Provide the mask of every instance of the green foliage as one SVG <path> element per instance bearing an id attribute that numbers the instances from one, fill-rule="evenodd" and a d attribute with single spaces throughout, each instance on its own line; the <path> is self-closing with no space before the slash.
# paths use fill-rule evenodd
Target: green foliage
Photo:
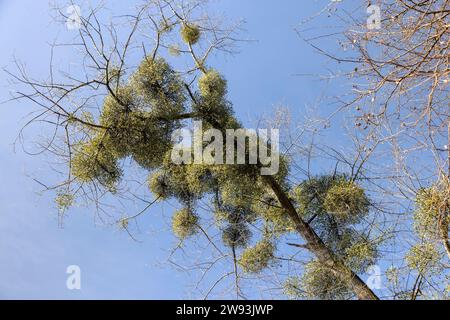
<path id="1" fill-rule="evenodd" d="M 293 195 L 298 204 L 300 211 L 307 215 L 332 215 L 342 222 L 348 221 L 353 223 L 358 221 L 358 219 L 368 214 L 370 205 L 369 199 L 366 195 L 364 190 L 354 182 L 348 179 L 344 176 L 323 176 L 307 180 L 294 189 Z"/>
<path id="2" fill-rule="evenodd" d="M 353 297 L 352 290 L 342 281 L 336 276 L 333 273 L 330 269 L 322 265 L 320 262 L 313 260 L 306 265 L 304 275 L 300 278 L 290 278 L 285 284 L 285 292 L 295 298 L 329 300 L 347 300 Z"/>
<path id="3" fill-rule="evenodd" d="M 206 124 L 215 124 L 215 129 L 236 129 L 240 128 L 240 125 L 233 116 L 233 113 L 231 105 L 226 99 L 227 89 L 227 82 L 216 70 L 210 70 L 205 74 L 203 74 L 199 80 L 200 99 L 198 103 L 193 106 L 194 111 L 200 114 L 202 119 L 206 120 Z"/>
<path id="4" fill-rule="evenodd" d="M 350 227 L 357 223 L 365 216 L 369 213 L 370 202 L 363 189 L 354 182 L 348 179 L 344 175 L 320 176 L 321 177 L 312 178 L 302 183 L 293 190 L 292 197 L 295 201 L 299 212 L 303 214 L 305 219 L 312 219 L 311 224 L 319 235 L 330 248 L 337 254 L 344 256 L 345 250 L 364 238 Z"/>
<path id="5" fill-rule="evenodd" d="M 94 117 L 92 113 L 87 111 L 82 111 L 80 118 L 83 121 L 90 124 L 94 124 L 95 122 L 95 121 Z"/>
<path id="6" fill-rule="evenodd" d="M 416 196 L 416 209 L 414 215 L 415 227 L 416 231 L 420 236 L 434 240 L 439 239 L 442 234 L 447 234 L 450 221 L 450 215 L 443 215 L 442 212 L 448 212 L 450 205 L 450 185 L 447 178 L 443 178 L 439 183 L 429 188 L 423 188 L 419 190 Z"/>
<path id="7" fill-rule="evenodd" d="M 215 211 L 215 215 L 216 221 L 219 226 L 229 223 L 229 224 L 250 223 L 255 222 L 257 218 L 256 214 L 247 207 L 237 207 L 220 204 Z"/>
<path id="8" fill-rule="evenodd" d="M 336 177 L 328 175 L 309 179 L 303 182 L 298 186 L 294 188 L 293 193 L 293 197 L 296 201 L 298 205 L 299 212 L 304 214 L 306 216 L 323 215 L 327 213 L 323 205 L 324 200 L 326 196 L 327 192 L 336 181 Z"/>
<path id="9" fill-rule="evenodd" d="M 371 265 L 375 264 L 378 257 L 378 242 L 371 241 L 368 236 L 356 230 L 353 226 L 369 213 L 370 202 L 363 189 L 344 175 L 329 175 L 308 179 L 293 190 L 292 195 L 300 212 L 304 215 L 305 219 L 311 219 L 311 225 L 330 250 L 347 266 L 357 272 L 363 272 Z M 312 262 L 306 269 L 306 274 L 300 281 L 306 292 L 302 298 L 315 298 L 326 299 L 330 298 L 343 299 L 348 297 L 350 290 L 343 284 L 338 281 L 337 277 L 317 262 Z"/>
<path id="10" fill-rule="evenodd" d="M 170 198 L 174 198 L 185 204 L 192 204 L 195 200 L 200 198 L 206 194 L 212 192 L 215 186 L 215 179 L 214 179 L 211 167 L 207 165 L 176 165 L 172 163 L 170 153 L 167 153 L 162 160 L 162 165 L 159 170 L 155 171 L 148 179 L 149 187 L 152 192 L 163 200 Z"/>
<path id="11" fill-rule="evenodd" d="M 261 194 L 262 190 L 256 167 L 240 165 L 220 165 L 214 167 L 212 170 L 217 182 L 220 187 L 221 194 L 221 203 L 224 205 L 228 205 L 238 207 L 250 207 L 251 201 L 256 196 Z"/>
<path id="12" fill-rule="evenodd" d="M 246 273 L 260 273 L 275 261 L 276 244 L 296 228 L 291 218 L 296 212 L 287 213 L 274 193 L 260 176 L 260 165 L 175 165 L 170 158 L 172 147 L 171 134 L 177 129 L 187 125 L 188 120 L 203 120 L 205 130 L 213 127 L 222 131 L 240 128 L 241 124 L 234 116 L 231 103 L 227 100 L 228 82 L 218 71 L 208 68 L 206 58 L 211 51 L 206 47 L 198 52 L 192 52 L 195 68 L 180 75 L 162 58 L 145 57 L 134 72 L 128 78 L 129 63 L 121 60 L 119 49 L 109 57 L 105 67 L 100 67 L 96 85 L 80 85 L 82 96 L 76 98 L 77 84 L 70 90 L 47 90 L 52 97 L 72 108 L 70 101 L 85 103 L 80 106 L 94 106 L 98 96 L 107 90 L 99 115 L 82 113 L 82 108 L 67 112 L 67 121 L 75 138 L 70 141 L 81 141 L 70 148 L 70 174 L 80 183 L 96 183 L 85 195 L 89 199 L 92 194 L 105 195 L 102 187 L 97 194 L 97 183 L 114 193 L 122 177 L 121 163 L 131 158 L 142 169 L 149 173 L 148 188 L 160 200 L 174 199 L 182 204 L 185 208 L 174 213 L 172 221 L 173 232 L 183 241 L 203 229 L 195 210 L 202 205 L 213 207 L 224 245 L 242 253 L 238 263 Z M 322 246 L 311 239 L 310 235 L 316 233 L 334 260 L 359 273 L 377 261 L 380 243 L 371 239 L 378 232 L 385 232 L 381 219 L 374 217 L 370 226 L 361 224 L 369 214 L 371 204 L 365 190 L 355 181 L 344 175 L 324 175 L 306 180 L 293 189 L 287 177 L 289 173 L 289 161 L 281 156 L 280 171 L 274 178 L 289 195 L 305 224 L 313 228 L 305 240 L 311 251 L 321 257 L 315 249 Z M 450 219 L 448 213 L 450 193 L 448 180 L 418 191 L 414 216 L 416 229 L 425 243 L 412 248 L 406 259 L 407 265 L 423 274 L 438 270 L 441 255 L 434 240 L 447 236 Z M 217 40 L 210 49 L 225 49 L 235 41 L 229 37 L 233 29 L 214 27 L 213 22 L 205 28 L 190 22 L 189 16 L 199 16 L 195 13 L 198 3 L 183 8 L 161 3 L 161 17 L 157 18 L 158 12 L 151 9 L 145 19 L 136 19 L 136 27 L 145 30 L 145 21 L 152 23 L 151 28 L 157 32 L 158 42 L 155 55 L 172 40 L 169 34 L 175 26 L 180 26 L 181 39 L 190 46 L 197 45 L 202 38 L 206 40 L 205 31 Z M 315 260 L 307 264 L 303 276 L 288 278 L 284 288 L 288 295 L 302 298 L 345 299 L 354 297 L 352 291 L 335 272 L 342 268 L 331 269 Z M 55 200 L 59 210 L 63 211 L 73 204 L 75 196 L 67 192 L 59 192 Z M 263 238 L 254 247 L 248 248 L 252 235 L 250 225 Z M 186 52 L 174 45 L 168 47 L 169 53 L 176 56 Z M 119 220 L 120 227 L 127 229 L 132 217 Z M 190 81 L 198 77 L 198 90 L 194 89 Z M 70 185 L 67 190 L 83 190 Z M 123 62 L 123 69 L 116 66 L 118 62 Z M 83 101 L 89 92 L 94 95 Z M 49 86 L 43 87 L 56 89 L 60 86 Z M 50 111 L 56 107 L 50 103 Z M 386 225 L 392 221 L 386 218 Z"/>
<path id="13" fill-rule="evenodd" d="M 339 220 L 358 220 L 358 218 L 365 216 L 369 211 L 369 206 L 370 204 L 364 190 L 352 181 L 339 180 L 333 184 L 333 186 L 329 189 L 327 191 L 323 204 L 325 211 L 336 216 Z"/>
<path id="14" fill-rule="evenodd" d="M 369 266 L 374 265 L 378 256 L 378 252 L 376 244 L 367 240 L 363 240 L 356 242 L 349 247 L 345 249 L 345 256 L 344 260 L 346 265 L 354 271 L 357 272 L 364 272 Z"/>
<path id="15" fill-rule="evenodd" d="M 201 35 L 201 32 L 198 26 L 197 26 L 193 24 L 185 23 L 182 25 L 181 32 L 181 36 L 183 40 L 186 44 L 192 45 L 196 44 L 199 40 Z"/>
<path id="16" fill-rule="evenodd" d="M 111 151 L 121 158 L 131 155 L 136 162 L 142 167 L 150 170 L 159 167 L 163 158 L 171 147 L 170 130 L 166 127 L 162 126 L 146 113 L 138 111 L 129 111 L 131 112 L 116 113 L 108 123 L 111 129 L 108 132 L 108 137 L 113 147 Z M 111 114 L 109 109 L 105 109 L 101 117 L 105 124 L 107 117 Z"/>
<path id="17" fill-rule="evenodd" d="M 74 153 L 71 164 L 72 166 L 72 174 L 77 180 L 83 183 L 90 183 L 96 181 L 109 190 L 114 191 L 116 186 L 122 175 L 122 171 L 118 165 L 118 159 L 116 154 L 108 139 L 105 135 L 99 135 L 89 141 L 80 144 L 74 148 Z"/>
<path id="18" fill-rule="evenodd" d="M 265 223 L 266 229 L 270 236 L 280 236 L 283 234 L 291 232 L 295 230 L 295 226 L 286 211 L 281 206 L 275 195 L 269 189 L 263 193 L 263 197 L 253 202 L 252 206 L 252 210 L 258 214 L 262 218 Z"/>
<path id="19" fill-rule="evenodd" d="M 251 238 L 252 234 L 248 227 L 246 223 L 242 222 L 243 223 L 237 223 L 229 224 L 222 232 L 222 240 L 225 246 L 232 248 L 242 248 L 247 246 Z"/>
<path id="20" fill-rule="evenodd" d="M 161 19 L 161 21 L 159 23 L 159 28 L 160 32 L 164 33 L 168 33 L 172 31 L 174 25 L 167 20 L 165 19 Z"/>
<path id="21" fill-rule="evenodd" d="M 274 236 L 278 236 L 287 233 L 292 233 L 295 229 L 295 224 L 294 224 L 285 210 L 277 207 L 267 206 L 265 210 L 258 211 L 266 224 L 267 232 Z"/>
<path id="22" fill-rule="evenodd" d="M 66 192 L 58 192 L 58 193 L 55 199 L 55 202 L 59 211 L 62 212 L 66 211 L 69 208 L 73 205 L 75 198 L 73 194 Z"/>
<path id="23" fill-rule="evenodd" d="M 203 74 L 199 80 L 199 87 L 200 93 L 203 97 L 207 97 L 208 99 L 218 101 L 224 97 L 227 93 L 227 81 L 215 70 L 211 69 L 205 74 Z"/>
<path id="24" fill-rule="evenodd" d="M 406 261 L 410 269 L 417 270 L 420 274 L 424 275 L 428 273 L 432 273 L 439 270 L 439 263 L 441 256 L 433 244 L 429 243 L 425 243 L 423 244 L 419 244 L 412 247 L 406 257 Z"/>
<path id="25" fill-rule="evenodd" d="M 279 169 L 278 173 L 274 175 L 275 180 L 281 185 L 284 189 L 289 190 L 291 187 L 287 181 L 287 178 L 290 172 L 290 159 L 286 156 L 287 155 L 279 154 Z"/>
<path id="26" fill-rule="evenodd" d="M 283 285 L 283 293 L 288 297 L 291 299 L 301 299 L 302 297 L 301 283 L 301 279 L 297 276 L 291 276 L 286 279 Z"/>
<path id="27" fill-rule="evenodd" d="M 254 273 L 262 272 L 274 259 L 275 241 L 285 234 L 293 231 L 295 227 L 289 216 L 261 176 L 259 165 L 175 165 L 171 159 L 172 144 L 171 137 L 174 130 L 182 126 L 179 115 L 186 112 L 188 92 L 178 74 L 161 58 L 153 59 L 146 57 L 128 81 L 117 82 L 117 88 L 105 98 L 98 122 L 105 129 L 93 129 L 87 132 L 92 138 L 76 147 L 72 161 L 72 173 L 79 182 L 98 182 L 113 192 L 123 175 L 118 162 L 127 157 L 134 159 L 139 166 L 151 172 L 148 178 L 148 188 L 160 200 L 177 199 L 185 208 L 173 215 L 172 226 L 175 235 L 183 240 L 195 234 L 199 229 L 199 218 L 193 211 L 200 199 L 210 198 L 214 204 L 216 217 L 224 245 L 234 249 L 244 249 L 239 262 L 245 272 Z M 316 177 L 306 181 L 298 186 L 291 195 L 297 207 L 306 220 L 311 219 L 311 224 L 330 249 L 349 266 L 360 271 L 376 259 L 376 248 L 364 237 L 349 226 L 368 213 L 369 202 L 363 189 L 342 175 Z M 227 100 L 227 81 L 216 71 L 212 69 L 201 76 L 198 82 L 198 92 L 194 92 L 190 108 L 195 119 L 203 119 L 204 131 L 212 127 L 222 131 L 241 127 L 233 115 L 231 105 Z M 286 191 L 291 188 L 287 180 L 289 172 L 289 160 L 280 155 L 280 170 L 274 177 Z M 201 35 L 198 28 L 185 25 L 182 32 L 185 40 L 192 44 L 196 43 Z M 249 224 L 261 226 L 263 240 L 251 248 L 247 248 L 252 236 Z M 316 278 L 309 274 L 302 281 L 312 287 Z M 315 265 L 322 280 L 329 274 Z M 328 277 L 326 281 L 331 285 L 336 279 Z M 330 287 L 326 294 L 334 292 Z"/>
<path id="28" fill-rule="evenodd" d="M 415 230 L 423 242 L 412 247 L 406 256 L 406 260 L 410 269 L 415 270 L 424 275 L 438 274 L 442 268 L 441 262 L 442 254 L 439 252 L 437 244 L 447 240 L 449 230 L 450 218 L 448 211 L 450 207 L 450 185 L 448 177 L 442 177 L 439 181 L 430 187 L 421 189 L 417 192 L 415 201 L 416 205 L 414 213 L 414 224 Z"/>
<path id="29" fill-rule="evenodd" d="M 187 205 L 192 203 L 195 197 L 195 196 L 191 191 L 185 179 L 186 176 L 185 167 L 173 167 L 177 170 L 170 168 L 166 168 L 159 170 L 152 174 L 149 178 L 149 188 L 156 196 L 161 198 L 161 200 L 165 200 L 171 198 L 175 198 L 183 203 Z"/>
<path id="30" fill-rule="evenodd" d="M 158 198 L 162 200 L 164 200 L 168 199 L 171 195 L 171 191 L 169 183 L 165 172 L 163 171 L 156 171 L 151 175 L 150 175 L 148 180 L 150 191 Z"/>
<path id="31" fill-rule="evenodd" d="M 208 193 L 212 193 L 216 185 L 216 180 L 213 174 L 213 170 L 210 165 L 198 164 L 200 165 L 194 164 L 185 167 L 186 176 L 185 174 L 186 183 L 190 191 L 195 195 L 199 197 Z"/>
<path id="32" fill-rule="evenodd" d="M 131 79 L 131 86 L 136 93 L 140 98 L 144 104 L 144 111 L 148 112 L 155 118 L 171 119 L 175 115 L 177 115 L 185 110 L 186 94 L 184 86 L 180 78 L 167 62 L 161 58 L 153 59 L 146 57 L 143 61 Z"/>
<path id="33" fill-rule="evenodd" d="M 171 135 L 179 126 L 179 122 L 172 119 L 185 110 L 185 90 L 182 82 L 177 75 L 163 59 L 153 60 L 146 57 L 131 78 L 129 85 L 121 85 L 115 92 L 111 92 L 105 99 L 100 117 L 100 125 L 107 128 L 103 138 L 108 140 L 108 151 L 119 159 L 131 156 L 141 167 L 152 170 L 159 167 L 166 154 L 172 148 Z"/>
<path id="34" fill-rule="evenodd" d="M 190 210 L 185 208 L 176 212 L 173 217 L 172 222 L 172 228 L 175 235 L 182 240 L 184 240 L 191 236 L 195 235 L 198 230 L 198 216 Z"/>
<path id="35" fill-rule="evenodd" d="M 123 218 L 125 219 L 121 219 L 119 222 L 119 226 L 120 228 L 125 230 L 126 229 L 128 228 L 129 223 L 129 219 Z"/>
<path id="36" fill-rule="evenodd" d="M 253 247 L 245 250 L 240 258 L 239 262 L 244 271 L 248 273 L 259 273 L 269 266 L 270 262 L 274 259 L 274 255 L 275 247 L 273 243 L 267 240 L 262 240 Z"/>

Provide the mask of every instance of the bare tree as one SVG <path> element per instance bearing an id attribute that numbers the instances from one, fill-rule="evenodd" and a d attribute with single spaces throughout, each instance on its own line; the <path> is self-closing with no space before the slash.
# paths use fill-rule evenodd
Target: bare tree
<path id="1" fill-rule="evenodd" d="M 349 89 L 347 93 L 334 97 L 336 102 L 353 117 L 354 125 L 367 139 L 369 145 L 378 144 L 377 153 L 391 152 L 385 159 L 386 164 L 390 161 L 392 176 L 386 175 L 383 185 L 390 190 L 386 195 L 393 195 L 399 205 L 403 205 L 405 212 L 405 221 L 401 225 L 409 231 L 403 232 L 405 240 L 410 243 L 411 250 L 406 254 L 408 265 L 399 273 L 391 270 L 390 276 L 402 289 L 397 288 L 394 293 L 395 297 L 409 298 L 446 296 L 448 277 L 441 269 L 448 270 L 449 246 L 449 180 L 450 170 L 449 57 L 450 34 L 449 26 L 450 2 L 446 0 L 379 0 L 351 6 L 333 2 L 320 13 L 335 17 L 335 25 L 325 31 L 316 29 L 312 32 L 306 28 L 310 21 L 303 22 L 297 30 L 299 35 L 335 66 L 334 70 L 341 70 L 327 76 L 327 80 L 345 79 Z M 410 289 L 403 289 L 412 269 L 418 274 Z M 338 51 L 325 48 L 324 42 L 339 44 Z M 404 282 L 398 280 L 401 273 L 406 274 Z M 410 232 L 410 224 L 414 224 L 415 235 Z"/>
<path id="2" fill-rule="evenodd" d="M 361 186 L 366 178 L 364 169 L 375 151 L 366 149 L 367 140 L 354 137 L 355 150 L 347 157 L 334 148 L 319 147 L 313 141 L 310 148 L 299 148 L 302 134 L 314 137 L 315 131 L 305 126 L 291 135 L 286 143 L 280 173 L 273 176 L 259 175 L 261 165 L 217 166 L 195 165 L 176 166 L 170 162 L 171 134 L 177 129 L 189 126 L 192 120 L 198 120 L 221 131 L 242 128 L 232 111 L 232 104 L 227 101 L 227 81 L 208 64 L 213 54 L 234 54 L 240 41 L 236 36 L 241 24 L 229 26 L 212 17 L 203 1 L 150 0 L 136 9 L 134 14 L 115 17 L 105 25 L 102 7 L 92 8 L 87 15 L 79 16 L 78 35 L 72 43 L 54 43 L 51 52 L 68 47 L 78 50 L 76 70 L 57 70 L 51 61 L 48 81 L 33 80 L 21 63 L 16 62 L 17 72 L 9 72 L 20 88 L 13 99 L 30 101 L 39 107 L 26 126 L 40 122 L 52 130 L 49 141 L 41 143 L 42 151 L 50 153 L 58 158 L 57 170 L 68 169 L 64 181 L 52 186 L 39 181 L 47 190 L 57 190 L 56 200 L 62 216 L 74 201 L 82 199 L 94 205 L 103 221 L 119 226 L 135 239 L 133 223 L 144 216 L 156 202 L 173 199 L 175 207 L 183 206 L 172 217 L 172 228 L 181 241 L 173 252 L 190 257 L 183 247 L 183 240 L 198 234 L 200 250 L 208 248 L 214 252 L 208 260 L 185 267 L 170 260 L 177 268 L 187 271 L 200 270 L 204 275 L 225 261 L 232 264 L 232 270 L 225 273 L 203 294 L 207 298 L 225 279 L 232 278 L 235 298 L 245 298 L 241 284 L 249 274 L 258 274 L 272 267 L 275 261 L 284 264 L 284 270 L 273 272 L 274 285 L 289 277 L 286 288 L 300 297 L 379 299 L 359 275 L 376 259 L 377 245 L 388 232 L 379 228 L 379 219 L 374 222 L 373 215 L 382 211 Z M 424 80 L 439 78 L 433 87 L 425 81 L 431 93 L 426 110 L 433 120 L 427 122 L 428 134 L 426 141 L 436 143 L 443 126 L 448 124 L 448 109 L 444 108 L 446 88 L 440 84 L 449 71 L 433 60 L 443 56 L 441 44 L 423 44 L 432 51 L 426 55 L 409 49 L 406 54 L 419 60 L 413 67 L 405 60 L 405 53 L 394 40 L 391 44 L 396 52 L 387 53 L 389 64 L 368 56 L 366 43 L 376 40 L 383 33 L 357 31 L 346 36 L 364 58 L 332 58 L 339 61 L 363 64 L 351 74 L 375 80 L 355 85 L 356 98 L 344 106 L 350 106 L 367 99 L 379 101 L 388 87 L 392 90 L 380 111 L 363 110 L 356 120 L 373 126 L 372 132 L 381 133 L 379 128 L 392 129 L 392 123 L 383 121 L 405 113 L 409 104 L 406 127 L 417 129 L 424 120 L 423 113 L 415 113 L 405 95 L 421 96 Z M 432 13 L 422 20 L 435 23 L 428 31 L 430 39 L 449 36 L 437 30 L 448 11 L 429 6 Z M 317 156 L 327 157 L 337 164 L 334 172 L 319 176 L 314 175 L 308 164 Z M 129 201 L 142 204 L 144 208 L 131 215 L 121 210 Z M 296 268 L 306 272 L 303 281 L 297 281 L 290 276 Z M 283 245 L 296 251 L 286 257 L 275 250 Z M 392 109 L 389 102 L 396 93 L 399 97 L 397 108 Z M 61 22 L 67 23 L 66 11 L 56 9 Z M 258 234 L 259 240 L 254 246 L 250 246 L 250 233 Z M 290 170 L 304 173 L 300 181 L 288 174 Z M 393 139 L 383 136 L 383 140 L 395 143 L 399 133 L 389 132 Z M 300 149 L 302 164 L 289 157 Z M 138 178 L 127 176 L 131 170 L 138 170 Z M 393 4 L 388 10 L 397 10 L 403 6 Z M 140 178 L 143 172 L 150 173 L 148 180 Z M 419 34 L 409 39 L 421 36 L 424 28 L 417 28 Z M 339 166 L 345 167 L 346 173 L 340 172 Z M 154 196 L 149 197 L 148 184 Z M 177 58 L 168 58 L 166 51 Z"/>

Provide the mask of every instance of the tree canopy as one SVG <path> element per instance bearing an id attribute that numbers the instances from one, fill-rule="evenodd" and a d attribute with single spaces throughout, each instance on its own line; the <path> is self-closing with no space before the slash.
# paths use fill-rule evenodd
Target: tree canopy
<path id="1" fill-rule="evenodd" d="M 281 280 L 280 293 L 294 299 L 380 299 L 374 290 L 362 277 L 371 266 L 381 264 L 390 286 L 391 298 L 447 297 L 449 287 L 442 282 L 434 286 L 434 279 L 448 279 L 449 233 L 449 198 L 448 158 L 440 156 L 439 147 L 431 148 L 431 143 L 443 138 L 448 123 L 448 88 L 440 85 L 443 78 L 448 79 L 449 2 L 445 0 L 424 1 L 421 5 L 411 1 L 386 1 L 383 20 L 388 26 L 382 31 L 341 33 L 355 45 L 353 58 L 332 56 L 313 44 L 315 48 L 335 61 L 350 63 L 354 69 L 351 74 L 361 80 L 355 94 L 342 110 L 355 106 L 348 116 L 356 120 L 355 137 L 365 136 L 364 146 L 355 146 L 356 160 L 344 159 L 346 169 L 307 173 L 299 178 L 298 157 L 313 161 L 310 154 L 295 155 L 285 150 L 280 151 L 280 169 L 276 175 L 261 175 L 260 164 L 174 164 L 171 157 L 175 142 L 171 138 L 176 129 L 189 129 L 194 121 L 203 121 L 203 131 L 213 128 L 225 134 L 227 129 L 243 129 L 243 124 L 234 114 L 226 77 L 209 63 L 210 56 L 215 52 L 230 53 L 239 41 L 236 35 L 237 26 L 224 26 L 210 16 L 201 13 L 202 1 L 149 0 L 121 23 L 102 24 L 97 8 L 84 15 L 75 46 L 82 50 L 83 72 L 66 78 L 35 83 L 19 65 L 19 74 L 13 77 L 32 91 L 16 98 L 31 100 L 44 110 L 34 121 L 43 120 L 54 125 L 56 134 L 45 149 L 62 160 L 67 172 L 65 180 L 50 189 L 56 192 L 56 203 L 61 215 L 77 202 L 84 201 L 102 211 L 109 211 L 104 205 L 116 198 L 127 198 L 135 195 L 128 186 L 127 175 L 131 165 L 147 175 L 142 184 L 151 200 L 144 200 L 145 209 L 141 212 L 114 217 L 114 222 L 133 237 L 131 223 L 149 211 L 155 203 L 171 201 L 176 204 L 171 216 L 172 230 L 182 247 L 206 242 L 220 261 L 223 257 L 232 267 L 233 286 L 237 298 L 245 298 L 244 278 L 273 275 Z M 428 150 L 436 153 L 434 183 L 417 187 L 418 183 L 402 184 L 415 178 L 411 175 L 386 172 L 370 179 L 368 161 L 390 133 L 394 159 L 406 155 L 400 148 L 412 150 L 410 139 L 421 139 L 424 124 L 431 133 L 425 138 Z M 399 251 L 407 264 L 388 266 L 384 258 L 386 250 L 396 250 L 395 241 L 402 241 L 399 229 L 408 228 L 416 234 L 408 252 Z M 384 217 L 398 217 L 399 213 L 379 203 L 388 198 L 411 208 L 402 223 Z M 377 60 L 370 49 L 374 43 L 382 48 L 384 60 Z M 408 141 L 397 144 L 400 135 L 394 128 L 405 129 Z M 153 44 L 141 43 L 140 33 L 152 34 Z M 420 103 L 412 103 L 405 94 L 420 96 Z M 388 190 L 393 184 L 402 196 L 401 200 Z M 409 159 L 399 164 L 405 172 L 412 164 Z M 180 70 L 176 58 L 186 62 L 187 68 Z M 412 287 L 406 279 L 412 274 L 417 278 Z M 418 22 L 413 30 L 403 17 L 407 15 L 410 22 Z M 390 102 L 397 93 L 398 106 Z M 427 25 L 426 34 L 420 25 Z"/>

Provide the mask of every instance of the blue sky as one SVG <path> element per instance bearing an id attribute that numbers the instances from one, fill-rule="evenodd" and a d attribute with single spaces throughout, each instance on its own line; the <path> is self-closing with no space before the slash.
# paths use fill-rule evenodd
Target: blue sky
<path id="1" fill-rule="evenodd" d="M 171 245 L 177 243 L 168 229 L 157 223 L 154 232 L 139 243 L 130 240 L 127 234 L 111 227 L 105 227 L 95 221 L 89 209 L 77 208 L 71 211 L 62 228 L 58 228 L 57 213 L 51 194 L 39 194 L 40 187 L 32 181 L 33 176 L 45 177 L 53 175 L 44 157 L 28 157 L 19 146 L 14 151 L 13 144 L 31 106 L 23 101 L 0 104 L 0 299 L 24 298 L 29 299 L 161 299 L 166 298 L 179 299 L 190 297 L 188 286 L 192 280 L 161 263 L 166 258 Z M 240 54 L 212 63 L 228 78 L 230 95 L 239 118 L 251 122 L 263 113 L 269 113 L 275 105 L 284 104 L 301 113 L 307 105 L 313 103 L 321 92 L 317 82 L 293 75 L 299 73 L 316 73 L 323 69 L 323 61 L 306 45 L 298 38 L 293 29 L 301 19 L 318 11 L 328 1 L 300 1 L 296 0 L 270 1 L 245 0 L 241 1 L 223 0 L 214 2 L 213 7 L 234 19 L 243 18 L 247 21 L 245 36 L 259 41 L 242 46 Z M 60 26 L 51 23 L 48 0 L 0 0 L 0 67 L 11 67 L 13 55 L 26 63 L 31 73 L 41 79 L 46 79 L 50 49 L 48 45 L 55 37 L 67 37 L 69 32 Z M 66 266 L 80 265 L 82 272 L 82 291 L 69 291 L 66 287 Z M 3 71 L 0 75 L 0 102 L 8 99 L 7 75 Z M 131 6 L 132 1 L 107 1 L 108 7 L 119 12 L 126 6 Z M 39 130 L 35 129 L 31 134 L 38 134 Z"/>

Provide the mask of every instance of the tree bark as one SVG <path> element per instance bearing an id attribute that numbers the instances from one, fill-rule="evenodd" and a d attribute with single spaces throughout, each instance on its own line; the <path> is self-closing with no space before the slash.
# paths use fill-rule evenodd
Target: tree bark
<path id="1" fill-rule="evenodd" d="M 264 178 L 276 195 L 280 203 L 287 212 L 294 223 L 295 224 L 296 230 L 307 243 L 306 247 L 316 256 L 321 263 L 330 268 L 337 277 L 349 285 L 349 286 L 360 300 L 380 300 L 377 296 L 358 275 L 336 258 L 334 254 L 325 244 L 316 233 L 305 221 L 301 219 L 291 201 L 273 176 L 264 176 Z"/>

